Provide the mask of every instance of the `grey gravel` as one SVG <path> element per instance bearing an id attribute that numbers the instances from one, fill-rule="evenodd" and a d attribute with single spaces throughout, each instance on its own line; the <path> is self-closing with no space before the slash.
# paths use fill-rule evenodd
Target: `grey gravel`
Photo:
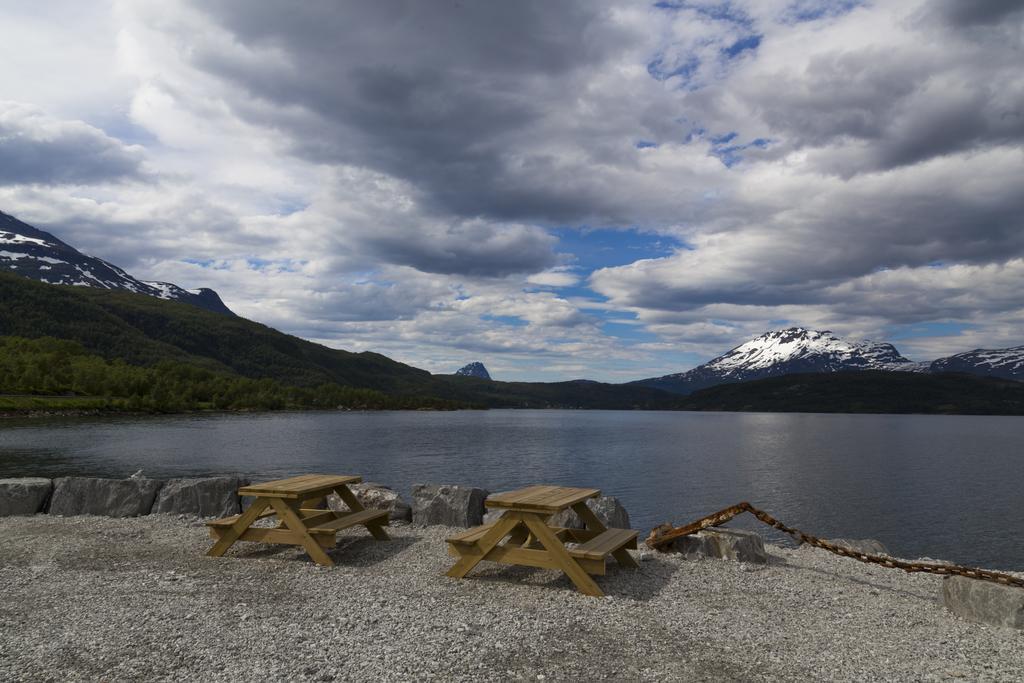
<path id="1" fill-rule="evenodd" d="M 676 554 L 644 553 L 639 570 L 620 570 L 611 562 L 608 575 L 597 580 L 609 597 L 592 598 L 576 593 L 560 573 L 485 564 L 464 581 L 443 576 L 451 563 L 443 539 L 454 530 L 438 527 L 391 527 L 392 542 L 377 542 L 355 529 L 340 535 L 335 568 L 319 568 L 293 547 L 239 544 L 222 559 L 203 555 L 211 543 L 201 521 L 162 516 L 123 519 L 41 516 L 0 518 L 0 681 L 90 680 L 397 680 L 908 680 L 1019 681 L 1024 673 L 1024 632 L 975 624 L 949 614 L 940 603 L 940 577 L 902 573 L 841 558 L 814 548 L 787 549 L 769 546 L 770 564 L 757 566 L 724 560 L 688 561 Z"/>

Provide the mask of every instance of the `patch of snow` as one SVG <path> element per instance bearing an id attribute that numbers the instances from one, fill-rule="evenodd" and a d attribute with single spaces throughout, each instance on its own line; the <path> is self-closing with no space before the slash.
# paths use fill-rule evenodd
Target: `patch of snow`
<path id="1" fill-rule="evenodd" d="M 16 233 L 8 232 L 0 232 L 0 244 L 28 244 L 26 243 L 36 244 L 40 246 L 52 246 L 51 244 L 39 238 L 34 238 Z"/>

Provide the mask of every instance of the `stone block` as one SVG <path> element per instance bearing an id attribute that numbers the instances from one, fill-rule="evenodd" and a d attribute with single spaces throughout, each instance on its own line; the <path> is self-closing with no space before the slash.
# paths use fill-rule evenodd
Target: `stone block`
<path id="1" fill-rule="evenodd" d="M 144 478 L 133 478 L 120 480 L 82 477 L 63 477 L 54 480 L 54 488 L 49 510 L 50 514 L 67 516 L 76 515 L 93 515 L 115 517 L 130 517 L 149 514 L 163 481 Z"/>
<path id="2" fill-rule="evenodd" d="M 466 486 L 419 484 L 412 487 L 412 522 L 419 525 L 439 525 L 459 527 L 472 527 L 482 523 L 484 512 L 484 501 L 488 494 L 484 489 Z"/>
<path id="3" fill-rule="evenodd" d="M 382 485 L 370 482 L 349 485 L 349 489 L 354 493 L 358 501 L 367 509 L 384 510 L 389 511 L 389 520 L 393 522 L 410 522 L 412 518 L 412 510 L 410 505 L 401 498 L 399 494 L 390 488 Z M 328 508 L 341 512 L 349 509 L 337 494 L 331 493 L 327 500 Z"/>
<path id="4" fill-rule="evenodd" d="M 873 555 L 889 555 L 887 548 L 880 542 L 874 539 L 852 539 L 838 538 L 827 540 L 834 545 L 841 546 L 861 553 Z"/>
<path id="5" fill-rule="evenodd" d="M 160 490 L 152 510 L 153 514 L 184 514 L 205 517 L 223 517 L 240 513 L 238 489 L 249 481 L 235 477 L 209 477 L 207 478 L 180 478 L 167 480 Z"/>
<path id="6" fill-rule="evenodd" d="M 750 563 L 766 564 L 768 557 L 761 537 L 753 532 L 735 529 L 717 528 L 701 531 L 696 534 L 680 537 L 674 541 L 673 548 L 687 559 L 710 558 L 718 558 Z"/>
<path id="7" fill-rule="evenodd" d="M 53 488 L 53 483 L 51 479 L 31 477 L 33 478 L 20 478 L 0 479 L 0 516 L 27 515 L 35 514 L 43 510 L 44 505 Z"/>
<path id="8" fill-rule="evenodd" d="M 628 513 L 615 496 L 601 496 L 586 500 L 587 506 L 606 527 L 626 529 L 630 528 L 630 522 Z M 552 526 L 568 528 L 583 528 L 584 526 L 575 511 L 570 508 L 555 515 L 548 522 Z"/>
<path id="9" fill-rule="evenodd" d="M 943 601 L 947 610 L 967 620 L 990 625 L 1024 630 L 1024 588 L 1009 586 L 958 576 L 944 577 L 942 584 Z"/>

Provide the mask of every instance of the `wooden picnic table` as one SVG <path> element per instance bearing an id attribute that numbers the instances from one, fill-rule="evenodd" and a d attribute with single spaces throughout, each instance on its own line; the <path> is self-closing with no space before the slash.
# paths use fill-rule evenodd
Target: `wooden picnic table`
<path id="1" fill-rule="evenodd" d="M 335 564 L 323 549 L 335 546 L 337 531 L 361 524 L 378 540 L 390 540 L 384 528 L 388 523 L 388 510 L 366 510 L 347 485 L 362 481 L 360 476 L 349 476 L 309 474 L 244 486 L 238 490 L 239 496 L 255 498 L 249 507 L 241 514 L 207 522 L 211 537 L 217 541 L 207 554 L 215 557 L 222 556 L 237 540 L 271 543 L 290 544 L 303 546 L 312 559 L 319 564 L 329 566 Z M 319 507 L 324 497 L 335 492 L 350 510 L 340 512 Z M 269 517 L 277 517 L 277 525 L 272 527 L 253 527 L 254 522 Z"/>
<path id="2" fill-rule="evenodd" d="M 485 507 L 505 510 L 497 520 L 471 529 L 447 539 L 450 554 L 460 558 L 446 575 L 461 579 L 483 560 L 501 563 L 562 570 L 581 592 L 594 596 L 604 595 L 590 575 L 605 575 L 607 557 L 612 556 L 623 567 L 637 568 L 637 564 L 627 550 L 637 548 L 637 530 L 607 528 L 586 505 L 586 500 L 600 495 L 599 489 L 536 485 L 487 497 Z M 586 527 L 582 529 L 554 527 L 547 522 L 551 516 L 569 508 L 573 509 Z"/>

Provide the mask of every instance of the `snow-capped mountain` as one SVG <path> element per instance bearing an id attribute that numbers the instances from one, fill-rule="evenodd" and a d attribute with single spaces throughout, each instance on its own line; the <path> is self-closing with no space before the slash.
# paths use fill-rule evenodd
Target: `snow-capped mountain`
<path id="1" fill-rule="evenodd" d="M 479 362 L 472 362 L 459 369 L 455 374 L 459 376 L 467 376 L 490 380 L 491 380 L 491 377 L 485 366 Z"/>
<path id="2" fill-rule="evenodd" d="M 829 331 L 817 331 L 797 327 L 768 332 L 737 347 L 705 364 L 685 372 L 637 381 L 636 383 L 677 393 L 688 394 L 700 389 L 729 382 L 740 382 L 787 374 L 812 372 L 816 373 L 855 370 L 872 370 L 927 371 L 928 363 L 916 363 L 902 356 L 892 344 L 869 341 L 853 341 L 841 339 Z"/>
<path id="3" fill-rule="evenodd" d="M 950 356 L 933 361 L 930 365 L 930 372 L 960 372 L 985 375 L 1020 381 L 1024 381 L 1024 346 L 1002 349 L 979 349 Z"/>
<path id="4" fill-rule="evenodd" d="M 49 233 L 37 229 L 0 211 L 0 270 L 6 271 L 51 284 L 86 286 L 97 288 L 129 291 L 168 300 L 184 302 L 219 313 L 234 315 L 212 289 L 186 290 L 172 283 L 140 281 L 116 266 L 98 258 L 85 255 Z"/>

